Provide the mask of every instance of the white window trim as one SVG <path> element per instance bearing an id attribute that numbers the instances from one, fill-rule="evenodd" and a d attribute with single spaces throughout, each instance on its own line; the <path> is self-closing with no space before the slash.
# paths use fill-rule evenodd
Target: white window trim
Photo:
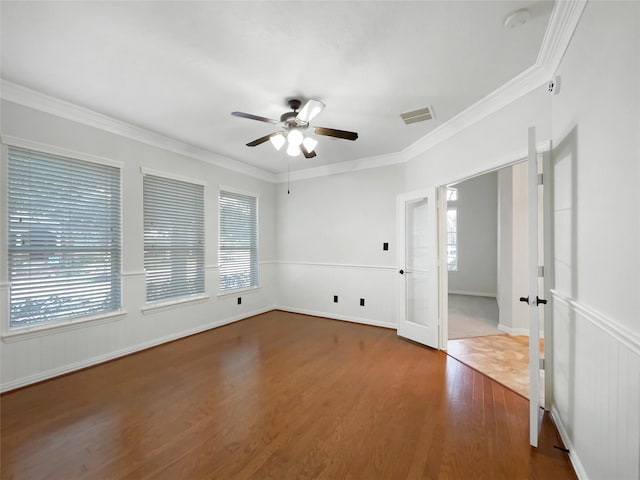
<path id="1" fill-rule="evenodd" d="M 161 311 L 171 310 L 182 306 L 186 304 L 207 302 L 211 297 L 205 293 L 186 297 L 182 297 L 165 301 L 151 302 L 145 303 L 141 309 L 141 310 L 144 315 L 154 313 Z"/>
<path id="2" fill-rule="evenodd" d="M 8 215 L 8 188 L 0 188 L 1 195 L 0 200 L 4 208 L 0 209 L 0 251 L 3 252 L 0 263 L 0 305 L 4 305 L 2 313 L 3 319 L 0 323 L 0 338 L 5 342 L 18 341 L 81 328 L 89 324 L 95 325 L 119 320 L 128 314 L 122 307 L 118 310 L 90 315 L 83 315 L 49 322 L 37 325 L 18 327 L 10 327 L 10 295 L 11 283 L 9 282 L 7 261 L 9 220 Z M 120 232 L 124 239 L 123 190 L 123 173 L 124 162 L 43 143 L 8 135 L 1 135 L 0 140 L 0 153 L 2 160 L 0 164 L 0 184 L 4 186 L 8 179 L 9 148 L 13 147 L 31 150 L 55 156 L 60 156 L 87 162 L 110 166 L 120 170 Z M 121 241 L 120 272 L 119 278 L 121 291 L 122 287 L 124 252 L 124 242 Z"/>
<path id="3" fill-rule="evenodd" d="M 2 340 L 7 343 L 39 337 L 73 330 L 85 327 L 89 325 L 97 325 L 120 320 L 127 315 L 126 311 L 121 309 L 116 311 L 102 313 L 94 315 L 73 317 L 68 319 L 63 319 L 45 324 L 21 327 L 7 328 L 7 322 L 2 322 L 3 326 Z"/>
<path id="4" fill-rule="evenodd" d="M 216 200 L 217 204 L 216 213 L 218 217 L 218 250 L 216 254 L 218 257 L 218 263 L 217 267 L 218 271 L 218 281 L 220 277 L 219 248 L 220 232 L 220 209 L 219 200 L 221 191 L 253 197 L 256 199 L 256 225 L 257 229 L 256 250 L 257 286 L 245 287 L 221 291 L 218 283 L 218 288 L 217 297 L 223 297 L 240 293 L 253 291 L 261 288 L 260 263 L 261 265 L 260 256 L 260 195 L 256 193 L 219 184 Z"/>
<path id="5" fill-rule="evenodd" d="M 143 176 L 148 175 L 174 180 L 182 182 L 194 184 L 199 185 L 205 187 L 205 200 L 206 198 L 206 192 L 207 182 L 202 180 L 183 176 L 177 175 L 163 171 L 148 168 L 144 167 L 140 167 L 140 172 Z"/>
<path id="6" fill-rule="evenodd" d="M 146 301 L 146 270 L 142 270 L 145 278 L 145 301 L 141 309 L 143 314 L 153 313 L 155 311 L 163 311 L 172 309 L 184 304 L 206 301 L 210 298 L 206 292 L 207 286 L 206 272 L 207 268 L 206 263 L 207 250 L 206 239 L 206 225 L 204 225 L 204 238 L 203 242 L 204 256 L 204 292 L 193 295 L 178 297 L 167 300 L 154 301 L 150 302 Z M 198 185 L 203 187 L 203 218 L 206 223 L 207 197 L 207 185 L 206 181 L 191 178 L 173 174 L 158 170 L 140 167 L 140 172 L 143 176 L 148 175 Z M 141 187 L 143 193 L 145 188 Z M 144 235 L 144 224 L 143 226 L 143 237 Z M 144 249 L 144 238 L 143 240 L 143 251 Z"/>

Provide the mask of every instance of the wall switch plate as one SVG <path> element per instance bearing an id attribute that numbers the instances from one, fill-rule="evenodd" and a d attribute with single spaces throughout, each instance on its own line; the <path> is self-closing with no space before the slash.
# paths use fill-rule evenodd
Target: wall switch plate
<path id="1" fill-rule="evenodd" d="M 388 251 L 389 249 L 389 244 L 388 242 L 384 242 L 383 245 L 383 249 L 384 251 Z"/>
<path id="2" fill-rule="evenodd" d="M 242 301 L 241 297 L 238 297 L 237 299 L 237 303 L 239 306 L 242 302 Z"/>
<path id="3" fill-rule="evenodd" d="M 366 299 L 362 298 L 360 300 L 360 306 L 365 306 L 365 300 Z"/>
<path id="4" fill-rule="evenodd" d="M 333 301 L 334 303 L 338 303 L 338 296 L 336 295 L 333 296 Z"/>

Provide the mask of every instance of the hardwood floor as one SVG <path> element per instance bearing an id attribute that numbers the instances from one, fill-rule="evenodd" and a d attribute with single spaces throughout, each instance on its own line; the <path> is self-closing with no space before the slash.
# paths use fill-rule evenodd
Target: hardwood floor
<path id="1" fill-rule="evenodd" d="M 271 312 L 1 396 L 1 475 L 3 479 L 146 479 L 300 479 L 304 478 L 367 479 L 557 479 L 576 478 L 564 453 L 552 446 L 561 443 L 549 418 L 543 414 L 539 449 L 528 446 L 528 401 L 445 354 L 402 340 L 391 330 L 280 312 Z"/>

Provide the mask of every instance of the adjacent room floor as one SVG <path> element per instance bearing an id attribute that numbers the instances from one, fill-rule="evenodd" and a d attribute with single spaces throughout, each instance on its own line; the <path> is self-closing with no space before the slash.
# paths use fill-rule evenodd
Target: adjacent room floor
<path id="1" fill-rule="evenodd" d="M 453 294 L 449 294 L 449 339 L 447 347 L 447 353 L 458 360 L 501 383 L 524 397 L 529 399 L 529 366 L 528 337 L 508 335 L 498 330 L 498 306 L 495 298 Z M 541 405 L 544 405 L 544 393 L 541 387 Z M 539 351 L 543 352 L 544 343 L 541 339 Z"/>

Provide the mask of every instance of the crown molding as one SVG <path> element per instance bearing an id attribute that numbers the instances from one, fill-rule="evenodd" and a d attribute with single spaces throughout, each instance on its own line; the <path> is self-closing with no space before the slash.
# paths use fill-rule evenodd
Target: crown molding
<path id="1" fill-rule="evenodd" d="M 587 3 L 587 0 L 556 0 L 554 7 L 552 11 L 537 59 L 536 64 L 541 66 L 546 69 L 549 79 L 554 75 L 558 68 L 573 36 Z"/>
<path id="2" fill-rule="evenodd" d="M 172 138 L 113 118 L 69 102 L 52 97 L 6 80 L 2 78 L 1 83 L 0 97 L 8 101 L 85 125 L 138 141 L 142 143 L 196 159 L 216 166 L 230 170 L 273 183 L 277 180 L 275 174 L 223 156 L 202 148 Z"/>
<path id="3" fill-rule="evenodd" d="M 399 152 L 326 165 L 287 173 L 276 174 L 154 132 L 124 122 L 62 100 L 57 99 L 2 79 L 0 96 L 6 100 L 148 144 L 160 148 L 200 160 L 204 162 L 274 183 L 307 179 L 392 165 L 409 161 L 479 121 L 494 113 L 549 81 L 557 70 L 576 29 L 588 0 L 556 0 L 543 39 L 535 64 L 503 85 Z"/>
<path id="4" fill-rule="evenodd" d="M 403 150 L 394 154 L 370 158 L 376 160 L 366 165 L 367 158 L 336 164 L 336 166 L 320 167 L 297 171 L 291 174 L 290 180 L 305 179 L 320 176 L 388 165 L 409 161 L 479 121 L 494 113 L 549 81 L 557 70 L 573 36 L 588 0 L 556 0 L 543 39 L 535 64 L 500 87 L 436 128 Z M 280 174 L 279 181 L 286 180 L 286 174 Z"/>
<path id="5" fill-rule="evenodd" d="M 384 154 L 384 155 L 368 157 L 351 161 L 339 162 L 317 167 L 293 171 L 288 173 L 284 172 L 277 175 L 277 183 L 283 183 L 289 181 L 295 181 L 339 174 L 374 168 L 389 166 L 402 163 L 406 163 L 407 159 L 403 152 Z"/>

